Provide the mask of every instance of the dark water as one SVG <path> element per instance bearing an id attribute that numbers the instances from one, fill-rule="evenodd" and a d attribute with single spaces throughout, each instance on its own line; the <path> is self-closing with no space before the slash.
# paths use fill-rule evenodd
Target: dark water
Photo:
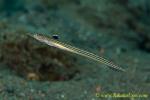
<path id="1" fill-rule="evenodd" d="M 101 93 L 117 93 L 128 94 L 128 93 L 148 96 L 150 92 L 150 61 L 149 63 L 150 55 L 150 1 L 148 0 L 1 0 L 0 3 L 0 99 L 12 99 L 16 100 L 23 99 L 37 99 L 50 100 L 48 99 L 58 100 L 62 99 L 69 100 L 96 100 L 100 98 L 95 95 L 96 92 Z M 100 64 L 80 56 L 54 48 L 45 45 L 28 36 L 27 34 L 38 33 L 43 33 L 49 35 L 50 37 L 54 36 L 60 41 L 104 57 L 125 69 L 125 73 L 118 72 L 107 68 L 106 65 Z M 138 100 L 142 99 L 138 97 L 134 98 Z M 142 98 L 148 99 L 148 97 L 142 97 Z M 126 98 L 132 98 L 130 96 Z"/>

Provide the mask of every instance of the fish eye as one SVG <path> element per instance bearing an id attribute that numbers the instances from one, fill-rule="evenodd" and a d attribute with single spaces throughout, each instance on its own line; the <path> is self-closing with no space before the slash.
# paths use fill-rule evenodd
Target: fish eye
<path id="1" fill-rule="evenodd" d="M 52 38 L 55 39 L 59 39 L 59 36 L 57 35 L 53 35 Z"/>

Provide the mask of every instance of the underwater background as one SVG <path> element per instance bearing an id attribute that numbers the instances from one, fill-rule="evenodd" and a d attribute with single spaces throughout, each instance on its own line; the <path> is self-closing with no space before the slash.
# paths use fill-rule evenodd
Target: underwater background
<path id="1" fill-rule="evenodd" d="M 134 100 L 150 100 L 150 87 L 150 0 L 0 0 L 0 100 L 117 100 Z M 126 72 L 120 72 L 112 70 L 106 67 L 106 65 L 98 63 L 75 54 L 74 54 L 51 47 L 37 41 L 33 38 L 28 36 L 27 33 L 42 33 L 50 36 L 54 35 L 58 35 L 60 41 L 90 52 L 108 59 L 126 70 Z M 125 95 L 130 94 L 126 97 L 115 97 L 114 93 Z M 132 95 L 137 95 L 136 97 L 132 97 Z"/>

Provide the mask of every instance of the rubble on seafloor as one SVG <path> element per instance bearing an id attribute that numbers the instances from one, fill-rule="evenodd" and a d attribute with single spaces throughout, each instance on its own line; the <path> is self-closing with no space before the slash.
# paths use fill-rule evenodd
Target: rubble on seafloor
<path id="1" fill-rule="evenodd" d="M 1 47 L 0 54 L 1 54 L 0 58 L 0 62 L 1 62 L 7 65 L 8 67 L 16 72 L 16 74 L 30 80 L 36 80 L 47 81 L 45 80 L 52 81 L 60 81 L 69 80 L 73 78 L 74 76 L 78 71 L 76 67 L 76 59 L 70 55 L 64 52 L 40 43 L 32 38 L 26 35 L 26 34 L 6 33 L 5 34 L 1 35 L 2 41 L 0 44 L 0 49 Z"/>

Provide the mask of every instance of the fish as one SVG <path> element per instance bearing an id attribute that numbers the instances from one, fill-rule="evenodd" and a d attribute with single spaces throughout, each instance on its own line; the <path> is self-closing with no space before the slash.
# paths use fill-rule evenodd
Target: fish
<path id="1" fill-rule="evenodd" d="M 77 54 L 81 56 L 85 57 L 89 59 L 91 59 L 95 61 L 106 65 L 110 68 L 115 70 L 125 72 L 125 69 L 122 68 L 112 62 L 108 60 L 103 57 L 97 55 L 93 53 L 89 52 L 85 50 L 83 50 L 74 46 L 61 42 L 46 35 L 42 34 L 38 34 L 40 33 L 36 34 L 28 34 L 28 35 L 41 42 L 53 47 L 58 48 L 62 50 L 67 51 L 72 53 Z"/>

